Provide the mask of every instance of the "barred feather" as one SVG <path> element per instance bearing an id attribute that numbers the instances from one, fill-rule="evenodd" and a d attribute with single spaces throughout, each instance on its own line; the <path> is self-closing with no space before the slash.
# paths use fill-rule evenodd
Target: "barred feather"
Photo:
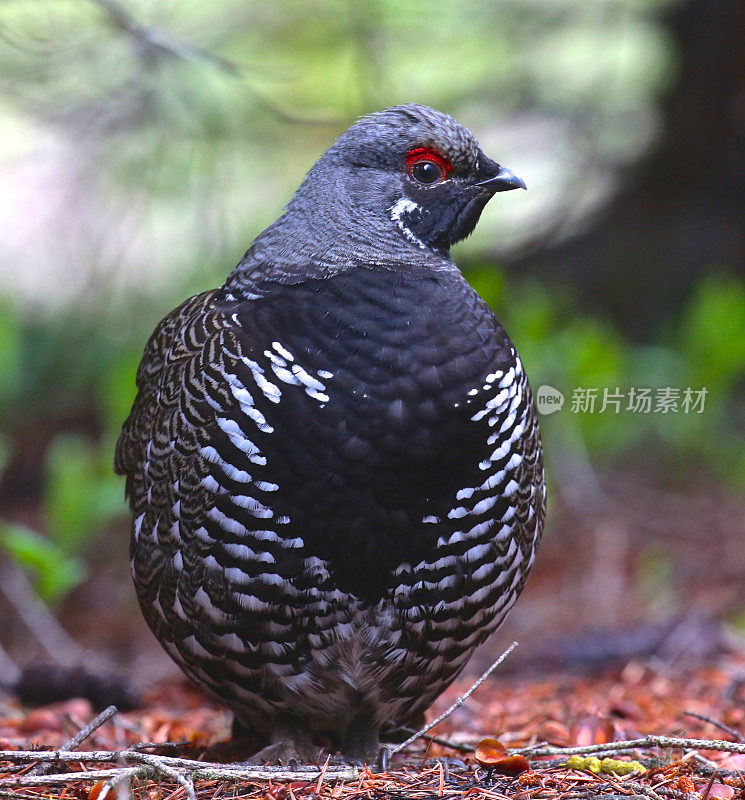
<path id="1" fill-rule="evenodd" d="M 133 577 L 142 609 L 157 638 L 185 671 L 261 730 L 276 713 L 290 712 L 306 719 L 314 729 L 340 735 L 354 706 L 362 703 L 379 723 L 415 719 L 456 676 L 474 650 L 498 626 L 520 592 L 532 564 L 543 525 L 545 490 L 540 440 L 530 388 L 518 354 L 494 316 L 457 272 L 415 276 L 360 267 L 328 278 L 267 285 L 260 295 L 242 293 L 233 284 L 189 299 L 162 321 L 149 341 L 137 377 L 139 393 L 116 448 L 116 470 L 125 475 L 134 515 L 131 550 Z"/>

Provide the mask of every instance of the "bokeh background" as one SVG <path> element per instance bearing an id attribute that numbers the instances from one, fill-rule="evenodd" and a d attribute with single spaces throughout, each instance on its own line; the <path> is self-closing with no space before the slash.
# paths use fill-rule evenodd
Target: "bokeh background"
<path id="1" fill-rule="evenodd" d="M 145 341 L 159 318 L 190 294 L 221 283 L 258 231 L 276 218 L 303 175 L 332 139 L 362 113 L 412 100 L 446 110 L 477 133 L 486 152 L 524 178 L 530 190 L 496 196 L 473 237 L 453 250 L 457 262 L 503 321 L 522 354 L 534 387 L 546 384 L 565 394 L 563 410 L 542 417 L 551 501 L 544 545 L 529 585 L 493 647 L 516 636 L 527 653 L 557 641 L 645 647 L 672 658 L 709 644 L 708 632 L 745 627 L 745 6 L 740 0 L 311 0 L 3 0 L 0 4 L 0 664 L 7 681 L 17 665 L 39 657 L 113 665 L 147 682 L 173 669 L 142 623 L 127 572 L 128 520 L 122 481 L 111 472 L 113 446 L 134 395 L 134 375 Z M 703 412 L 627 411 L 630 389 L 686 391 L 707 389 Z M 575 390 L 599 392 L 594 411 L 574 408 Z M 620 408 L 601 411 L 603 390 L 624 395 Z"/>

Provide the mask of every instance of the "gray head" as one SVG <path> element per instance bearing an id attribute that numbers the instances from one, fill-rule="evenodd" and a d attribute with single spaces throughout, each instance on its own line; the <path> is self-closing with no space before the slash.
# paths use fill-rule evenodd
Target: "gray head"
<path id="1" fill-rule="evenodd" d="M 357 264 L 395 266 L 399 264 L 421 263 L 433 265 L 449 263 L 449 247 L 472 232 L 487 201 L 497 192 L 526 186 L 519 178 L 484 155 L 474 135 L 449 116 L 426 106 L 411 104 L 389 108 L 362 118 L 341 135 L 313 166 L 289 204 L 283 217 L 259 236 L 242 263 L 242 270 L 266 272 L 291 274 L 310 268 L 314 273 L 336 271 Z"/>

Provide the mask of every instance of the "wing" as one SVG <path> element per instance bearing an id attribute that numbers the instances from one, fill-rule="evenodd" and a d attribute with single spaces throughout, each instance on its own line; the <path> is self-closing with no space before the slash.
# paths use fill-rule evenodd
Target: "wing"
<path id="1" fill-rule="evenodd" d="M 206 343 L 219 338 L 223 326 L 213 308 L 220 292 L 213 290 L 196 295 L 183 303 L 160 322 L 147 343 L 138 371 L 136 380 L 138 392 L 131 411 L 124 424 L 116 446 L 114 464 L 115 473 L 127 476 L 127 494 L 133 511 L 137 512 L 150 491 L 151 499 L 155 474 L 151 473 L 156 454 L 161 458 L 176 441 L 182 453 L 187 459 L 194 456 L 194 435 L 187 435 L 186 443 L 172 435 L 185 404 L 194 411 L 203 399 L 203 393 L 198 376 L 196 382 L 185 387 L 184 380 L 188 374 L 194 376 L 196 365 L 202 361 L 202 351 Z"/>

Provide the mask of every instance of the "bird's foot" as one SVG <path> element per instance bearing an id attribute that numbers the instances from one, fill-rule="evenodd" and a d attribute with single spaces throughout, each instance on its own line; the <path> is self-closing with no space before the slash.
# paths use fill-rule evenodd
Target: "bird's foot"
<path id="1" fill-rule="evenodd" d="M 353 718 L 347 728 L 342 748 L 343 753 L 348 763 L 358 766 L 366 766 L 384 771 L 381 767 L 381 762 L 387 755 L 387 750 L 380 747 L 379 738 L 379 725 L 371 714 L 362 713 Z"/>
<path id="2" fill-rule="evenodd" d="M 278 739 L 252 755 L 245 763 L 249 765 L 281 765 L 293 769 L 302 766 L 311 765 L 316 766 L 319 762 L 322 752 L 321 748 L 314 746 L 310 741 L 299 741 L 292 739 Z"/>

